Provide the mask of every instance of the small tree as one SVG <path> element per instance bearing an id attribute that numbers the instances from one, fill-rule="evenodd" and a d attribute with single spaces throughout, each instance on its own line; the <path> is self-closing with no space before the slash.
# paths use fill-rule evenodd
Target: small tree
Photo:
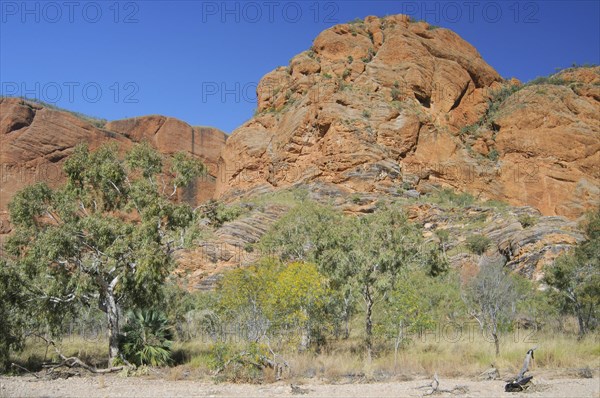
<path id="1" fill-rule="evenodd" d="M 564 302 L 566 309 L 577 317 L 580 337 L 582 337 L 597 325 L 599 317 L 600 303 L 600 210 L 598 210 L 588 218 L 585 228 L 585 231 L 588 239 L 569 253 L 558 258 L 554 264 L 546 268 L 545 282 L 556 290 L 558 297 L 557 303 Z"/>
<path id="2" fill-rule="evenodd" d="M 333 294 L 329 289 L 327 279 L 318 272 L 316 265 L 310 263 L 294 262 L 286 265 L 271 259 L 264 259 L 249 267 L 235 270 L 226 273 L 217 291 L 219 298 L 219 306 L 225 320 L 243 326 L 247 338 L 253 343 L 285 331 L 290 332 L 291 341 L 298 341 L 301 350 L 308 348 L 313 336 L 323 331 L 329 323 L 327 310 Z"/>
<path id="3" fill-rule="evenodd" d="M 421 240 L 419 232 L 413 224 L 409 223 L 403 212 L 396 208 L 390 208 L 381 210 L 371 215 L 345 219 L 337 239 L 337 244 L 331 246 L 323 252 L 320 261 L 327 274 L 337 281 L 339 285 L 349 285 L 362 296 L 365 306 L 365 342 L 367 358 L 371 359 L 372 353 L 373 321 L 373 309 L 375 304 L 383 300 L 392 287 L 402 268 L 414 264 L 423 259 L 423 253 L 419 250 L 421 246 Z"/>
<path id="4" fill-rule="evenodd" d="M 470 236 L 466 239 L 465 243 L 467 247 L 471 252 L 475 254 L 482 255 L 487 249 L 491 243 L 490 239 L 483 235 L 476 234 Z"/>
<path id="5" fill-rule="evenodd" d="M 420 290 L 423 286 L 423 278 L 414 271 L 404 273 L 387 296 L 385 301 L 386 305 L 383 311 L 384 315 L 381 327 L 384 336 L 394 339 L 394 368 L 396 368 L 398 352 L 401 344 L 410 338 L 408 334 L 420 333 L 425 330 L 430 329 L 433 325 L 432 309 L 428 305 L 427 298 Z M 425 282 L 432 282 L 430 279 Z"/>
<path id="6" fill-rule="evenodd" d="M 137 145 L 122 160 L 115 145 L 107 145 L 91 153 L 86 146 L 78 146 L 63 166 L 68 181 L 61 188 L 53 189 L 42 183 L 27 187 L 15 196 L 9 206 L 10 216 L 15 229 L 7 244 L 7 249 L 24 281 L 29 299 L 35 301 L 38 315 L 52 325 L 63 325 L 65 311 L 74 311 L 95 301 L 108 318 L 109 366 L 119 355 L 120 312 L 130 308 L 149 306 L 159 300 L 162 286 L 173 265 L 173 254 L 185 244 L 184 230 L 192 223 L 193 213 L 189 205 L 173 203 L 177 190 L 204 171 L 202 164 L 182 154 L 175 155 L 167 166 L 159 154 L 147 145 Z"/>
<path id="7" fill-rule="evenodd" d="M 21 348 L 23 341 L 23 329 L 26 323 L 24 311 L 26 303 L 26 298 L 21 278 L 9 264 L 4 259 L 0 259 L 0 317 L 2 324 L 0 328 L 0 371 L 5 370 L 8 363 L 10 351 Z"/>
<path id="8" fill-rule="evenodd" d="M 475 318 L 479 324 L 482 331 L 486 330 L 493 339 L 496 355 L 500 355 L 500 334 L 501 328 L 514 318 L 518 299 L 518 295 L 513 281 L 511 277 L 504 272 L 502 264 L 490 264 L 482 268 L 477 276 L 467 284 L 464 294 L 464 299 L 468 309 L 469 314 Z"/>

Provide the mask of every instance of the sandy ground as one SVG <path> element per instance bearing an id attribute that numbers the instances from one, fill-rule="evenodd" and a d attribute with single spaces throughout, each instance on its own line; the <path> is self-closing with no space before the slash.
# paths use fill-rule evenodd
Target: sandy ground
<path id="1" fill-rule="evenodd" d="M 245 397 L 288 397 L 292 396 L 315 397 L 414 397 L 425 396 L 429 390 L 419 387 L 430 383 L 426 380 L 364 384 L 322 384 L 317 381 L 308 381 L 300 386 L 306 394 L 293 394 L 290 385 L 282 382 L 266 385 L 222 384 L 188 381 L 172 381 L 135 377 L 127 378 L 112 375 L 108 376 L 81 377 L 53 380 L 40 380 L 30 376 L 10 377 L 0 377 L 0 397 L 128 397 Z M 600 378 L 595 377 L 591 379 L 550 379 L 538 378 L 531 390 L 523 393 L 504 393 L 504 381 L 475 381 L 467 379 L 457 379 L 441 380 L 440 389 L 452 389 L 457 386 L 466 386 L 466 392 L 453 394 L 447 393 L 438 394 L 434 396 L 495 397 L 583 397 L 600 398 Z"/>

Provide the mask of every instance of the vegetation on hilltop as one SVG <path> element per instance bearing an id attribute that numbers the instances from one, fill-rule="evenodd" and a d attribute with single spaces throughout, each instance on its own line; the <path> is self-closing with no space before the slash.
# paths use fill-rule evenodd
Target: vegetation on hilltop
<path id="1" fill-rule="evenodd" d="M 23 104 L 27 105 L 29 103 L 37 104 L 43 107 L 50 109 L 68 113 L 84 121 L 89 123 L 98 128 L 102 128 L 106 125 L 107 121 L 106 119 L 96 117 L 73 111 L 63 108 L 57 106 L 51 103 L 46 102 L 36 98 L 20 97 L 15 97 L 21 99 Z M 14 97 L 4 96 L 0 95 L 0 99 L 5 98 L 16 98 Z"/>

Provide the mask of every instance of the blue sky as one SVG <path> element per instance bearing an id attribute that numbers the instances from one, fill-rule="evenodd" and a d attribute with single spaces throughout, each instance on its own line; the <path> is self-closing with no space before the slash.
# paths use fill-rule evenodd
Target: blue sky
<path id="1" fill-rule="evenodd" d="M 333 25 L 370 15 L 406 13 L 434 24 L 452 29 L 477 48 L 487 62 L 505 77 L 516 77 L 525 81 L 575 63 L 600 63 L 600 1 L 312 1 L 59 1 L 0 1 L 0 94 L 36 97 L 61 107 L 110 120 L 150 114 L 162 114 L 179 118 L 193 125 L 211 125 L 230 132 L 251 117 L 256 107 L 255 87 L 261 77 L 278 66 L 286 65 L 293 56 L 309 48 L 319 32 Z"/>

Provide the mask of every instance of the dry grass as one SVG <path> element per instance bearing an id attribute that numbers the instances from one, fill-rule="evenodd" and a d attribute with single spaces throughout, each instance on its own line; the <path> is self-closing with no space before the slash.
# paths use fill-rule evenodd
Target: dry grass
<path id="1" fill-rule="evenodd" d="M 400 350 L 396 359 L 392 348 L 380 347 L 379 352 L 369 364 L 354 349 L 338 350 L 323 354 L 293 354 L 288 356 L 292 377 L 318 377 L 333 381 L 349 377 L 359 377 L 371 380 L 390 378 L 404 380 L 431 375 L 436 372 L 441 376 L 451 378 L 476 376 L 493 365 L 499 369 L 502 376 L 516 374 L 522 365 L 527 350 L 537 346 L 533 369 L 556 370 L 582 369 L 588 367 L 596 371 L 600 370 L 600 335 L 591 335 L 580 341 L 574 336 L 549 334 L 536 336 L 532 341 L 515 340 L 513 335 L 504 336 L 501 345 L 500 357 L 495 356 L 493 344 L 476 335 L 457 342 L 439 341 L 432 339 L 415 340 L 406 347 Z M 357 341 L 355 347 L 361 346 Z"/>
<path id="2" fill-rule="evenodd" d="M 88 339 L 78 336 L 70 336 L 56 342 L 58 347 L 65 356 L 76 356 L 87 363 L 97 367 L 103 367 L 107 366 L 108 358 L 108 340 L 104 339 Z M 59 358 L 52 346 L 48 346 L 44 341 L 36 337 L 28 337 L 25 342 L 24 350 L 13 355 L 12 361 L 23 366 L 32 371 L 39 371 L 43 362 L 59 361 Z"/>
<path id="3" fill-rule="evenodd" d="M 517 373 L 522 364 L 524 356 L 528 349 L 537 346 L 532 370 L 547 370 L 578 375 L 578 370 L 589 368 L 596 374 L 600 371 L 600 334 L 591 335 L 579 341 L 574 335 L 542 333 L 531 336 L 504 335 L 501 341 L 501 356 L 495 357 L 493 344 L 485 340 L 478 332 L 454 342 L 437 338 L 434 334 L 415 339 L 400 350 L 396 358 L 391 343 L 378 342 L 372 362 L 364 361 L 362 341 L 357 336 L 347 340 L 332 341 L 321 353 L 308 352 L 302 353 L 293 352 L 281 353 L 291 367 L 285 376 L 293 381 L 314 378 L 330 381 L 355 380 L 367 381 L 382 380 L 409 380 L 421 377 L 428 377 L 437 372 L 440 377 L 452 378 L 477 376 L 493 364 L 498 368 L 502 377 L 507 377 Z M 212 379 L 210 342 L 202 341 L 177 342 L 173 347 L 176 358 L 174 367 L 165 370 L 164 376 L 167 380 L 196 379 Z M 105 341 L 88 341 L 81 338 L 70 338 L 61 341 L 61 350 L 67 355 L 76 355 L 98 366 L 106 365 L 107 345 Z M 46 345 L 38 339 L 28 339 L 25 350 L 12 360 L 32 370 L 38 370 L 46 352 Z M 276 374 L 269 369 L 252 376 L 262 383 L 275 382 Z M 49 347 L 45 360 L 56 359 L 54 351 Z M 246 375 L 239 381 L 249 382 Z"/>

